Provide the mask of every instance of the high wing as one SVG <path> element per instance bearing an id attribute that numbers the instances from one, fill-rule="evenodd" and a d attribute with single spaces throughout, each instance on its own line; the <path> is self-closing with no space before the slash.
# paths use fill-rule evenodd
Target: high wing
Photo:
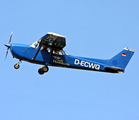
<path id="1" fill-rule="evenodd" d="M 42 45 L 50 46 L 54 48 L 63 49 L 66 45 L 66 38 L 63 36 L 55 33 L 49 32 L 48 33 L 40 39 L 43 41 Z"/>
<path id="2" fill-rule="evenodd" d="M 63 36 L 55 33 L 49 32 L 48 33 L 41 38 L 40 37 L 39 44 L 39 45 L 33 58 L 32 57 L 32 61 L 33 59 L 34 61 L 37 56 L 40 50 L 42 45 L 47 46 L 48 46 L 59 49 L 63 49 L 66 45 L 66 38 Z"/>

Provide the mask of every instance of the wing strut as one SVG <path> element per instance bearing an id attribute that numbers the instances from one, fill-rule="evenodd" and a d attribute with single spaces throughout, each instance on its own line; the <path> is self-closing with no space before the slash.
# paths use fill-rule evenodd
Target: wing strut
<path id="1" fill-rule="evenodd" d="M 43 43 L 43 40 L 41 40 L 39 45 L 37 49 L 36 48 L 36 52 L 34 58 L 32 58 L 33 62 L 35 60 L 40 50 Z"/>

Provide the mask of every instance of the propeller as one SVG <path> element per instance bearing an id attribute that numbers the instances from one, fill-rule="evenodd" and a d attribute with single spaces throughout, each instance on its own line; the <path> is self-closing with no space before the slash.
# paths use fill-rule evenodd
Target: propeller
<path id="1" fill-rule="evenodd" d="M 9 38 L 9 43 L 4 45 L 7 47 L 7 50 L 5 58 L 6 60 L 9 50 L 9 49 L 11 46 L 11 41 L 13 32 L 11 32 L 10 39 Z"/>

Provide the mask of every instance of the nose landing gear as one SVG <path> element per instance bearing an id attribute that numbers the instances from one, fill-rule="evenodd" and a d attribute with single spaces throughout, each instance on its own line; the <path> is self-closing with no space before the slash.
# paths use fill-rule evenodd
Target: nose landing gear
<path id="1" fill-rule="evenodd" d="M 15 69 L 19 69 L 20 66 L 17 62 L 14 66 Z"/>
<path id="2" fill-rule="evenodd" d="M 48 72 L 49 69 L 48 66 L 44 66 L 38 70 L 38 72 L 41 76 L 42 75 L 46 72 Z"/>
<path id="3" fill-rule="evenodd" d="M 15 69 L 19 69 L 20 65 L 19 65 L 21 61 L 21 59 L 19 62 L 14 65 L 14 66 Z"/>

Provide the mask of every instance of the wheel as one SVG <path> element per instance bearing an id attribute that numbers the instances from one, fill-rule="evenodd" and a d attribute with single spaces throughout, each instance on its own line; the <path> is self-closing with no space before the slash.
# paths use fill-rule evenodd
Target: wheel
<path id="1" fill-rule="evenodd" d="M 39 74 L 42 75 L 44 74 L 44 72 L 43 68 L 40 68 L 38 71 Z"/>
<path id="2" fill-rule="evenodd" d="M 15 69 L 19 69 L 20 65 L 19 64 L 15 64 L 14 67 Z"/>
<path id="3" fill-rule="evenodd" d="M 44 72 L 48 72 L 49 68 L 46 66 L 45 66 L 42 68 Z"/>

